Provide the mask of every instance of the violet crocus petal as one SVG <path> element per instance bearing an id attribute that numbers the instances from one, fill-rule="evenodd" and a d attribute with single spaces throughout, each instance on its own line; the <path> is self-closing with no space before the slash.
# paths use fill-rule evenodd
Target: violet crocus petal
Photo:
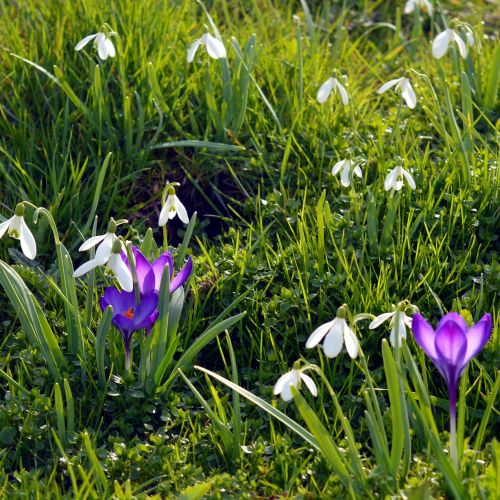
<path id="1" fill-rule="evenodd" d="M 186 282 L 192 271 L 193 265 L 191 256 L 189 256 L 188 260 L 184 267 L 180 270 L 170 283 L 170 287 L 169 289 L 170 293 L 172 293 Z"/>
<path id="2" fill-rule="evenodd" d="M 445 323 L 436 332 L 435 341 L 435 345 L 438 356 L 438 364 L 447 382 L 450 387 L 456 386 L 456 384 L 460 375 L 467 347 L 467 339 L 465 334 L 457 323 L 451 319 Z"/>
<path id="3" fill-rule="evenodd" d="M 459 314 L 455 312 L 450 312 L 445 315 L 438 323 L 436 329 L 437 333 L 443 325 L 448 322 L 451 321 L 456 324 L 457 328 L 459 328 L 464 334 L 467 332 L 468 328 L 467 324 L 463 317 Z"/>
<path id="4" fill-rule="evenodd" d="M 168 264 L 170 279 L 172 278 L 174 265 L 173 260 L 171 253 L 167 251 L 161 255 L 151 264 L 154 274 L 155 281 L 154 288 L 157 293 L 160 288 L 162 276 L 165 269 Z"/>
<path id="5" fill-rule="evenodd" d="M 101 296 L 100 304 L 103 311 L 108 305 L 111 305 L 113 309 L 113 316 L 120 314 L 136 306 L 136 300 L 134 292 L 119 291 L 117 288 L 113 287 L 106 288 L 102 297 Z"/>
<path id="6" fill-rule="evenodd" d="M 416 313 L 412 319 L 412 330 L 416 341 L 429 357 L 435 362 L 438 358 L 438 356 L 435 345 L 435 333 L 432 327 L 425 320 L 420 314 Z"/>
<path id="7" fill-rule="evenodd" d="M 158 303 L 158 296 L 156 293 L 152 293 L 141 297 L 140 303 L 134 311 L 133 319 L 135 327 L 135 330 L 145 328 L 148 323 L 150 316 L 154 313 Z"/>
<path id="8" fill-rule="evenodd" d="M 492 319 L 490 314 L 485 314 L 481 319 L 481 320 L 471 327 L 466 333 L 467 347 L 463 362 L 463 369 L 467 363 L 481 351 L 489 339 L 492 333 Z"/>
<path id="9" fill-rule="evenodd" d="M 140 250 L 136 247 L 132 245 L 132 250 L 135 260 L 135 266 L 137 278 L 139 289 L 142 294 L 146 294 L 155 291 L 155 274 L 153 268 L 149 262 Z"/>

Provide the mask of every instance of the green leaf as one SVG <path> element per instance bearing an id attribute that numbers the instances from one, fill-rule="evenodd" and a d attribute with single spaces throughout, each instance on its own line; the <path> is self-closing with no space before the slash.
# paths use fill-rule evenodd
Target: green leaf
<path id="1" fill-rule="evenodd" d="M 242 319 L 246 315 L 246 311 L 214 324 L 194 341 L 192 345 L 185 351 L 176 364 L 166 382 L 162 386 L 162 390 L 166 390 L 168 388 L 178 375 L 178 369 L 187 366 L 192 361 L 202 348 L 206 346 L 210 342 L 218 335 L 225 330 L 229 328 Z M 163 361 L 162 361 L 155 376 L 155 382 L 160 383 L 164 375 L 167 366 L 163 366 Z"/>
<path id="2" fill-rule="evenodd" d="M 295 403 L 299 412 L 306 423 L 310 431 L 315 437 L 324 456 L 334 472 L 339 478 L 346 488 L 349 489 L 351 480 L 351 475 L 345 464 L 339 451 L 332 439 L 330 433 L 323 425 L 317 416 L 297 389 L 292 384 L 291 390 Z"/>
<path id="3" fill-rule="evenodd" d="M 245 389 L 235 384 L 229 380 L 209 370 L 199 366 L 193 367 L 209 375 L 213 378 L 224 384 L 252 402 L 285 425 L 301 437 L 312 446 L 316 449 L 320 451 L 320 445 L 314 436 L 299 424 L 277 409 L 259 397 Z"/>

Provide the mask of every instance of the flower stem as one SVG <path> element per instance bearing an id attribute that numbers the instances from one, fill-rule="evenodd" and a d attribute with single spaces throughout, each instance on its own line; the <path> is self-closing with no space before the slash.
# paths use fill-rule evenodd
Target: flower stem
<path id="1" fill-rule="evenodd" d="M 127 372 L 131 372 L 131 349 L 130 347 L 131 337 L 127 338 L 124 338 L 125 350 L 126 362 L 125 367 Z"/>
<path id="2" fill-rule="evenodd" d="M 458 474 L 459 471 L 459 467 L 457 446 L 456 411 L 456 406 L 457 388 L 453 386 L 449 388 L 449 401 L 450 423 L 450 454 L 454 467 Z"/>

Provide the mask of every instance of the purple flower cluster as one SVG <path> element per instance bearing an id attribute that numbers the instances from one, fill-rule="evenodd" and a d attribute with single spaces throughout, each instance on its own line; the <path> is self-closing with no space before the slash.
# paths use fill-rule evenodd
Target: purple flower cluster
<path id="1" fill-rule="evenodd" d="M 139 292 L 139 300 L 137 300 L 136 292 L 119 291 L 116 287 L 107 287 L 99 301 L 100 307 L 104 311 L 108 305 L 112 305 L 112 322 L 118 329 L 123 337 L 125 346 L 127 367 L 130 363 L 130 343 L 132 335 L 135 331 L 145 329 L 148 335 L 159 315 L 158 309 L 159 291 L 163 273 L 168 268 L 170 275 L 170 285 L 169 290 L 171 294 L 186 282 L 192 271 L 193 263 L 190 255 L 186 265 L 173 277 L 173 259 L 170 252 L 166 252 L 151 263 L 147 259 L 137 247 L 133 246 L 132 250 L 135 261 L 135 267 Z M 121 256 L 126 265 L 130 268 L 126 255 L 122 252 Z"/>

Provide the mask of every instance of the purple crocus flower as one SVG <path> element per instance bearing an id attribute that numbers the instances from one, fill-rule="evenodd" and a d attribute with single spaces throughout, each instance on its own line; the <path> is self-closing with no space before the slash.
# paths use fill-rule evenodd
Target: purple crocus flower
<path id="1" fill-rule="evenodd" d="M 170 276 L 169 292 L 172 293 L 186 282 L 192 271 L 193 265 L 191 255 L 183 268 L 173 278 L 173 259 L 170 252 L 165 252 L 151 264 L 137 247 L 132 246 L 132 251 L 134 255 L 138 289 L 131 292 L 119 291 L 114 287 L 107 288 L 99 301 L 102 311 L 110 304 L 113 309 L 112 322 L 119 330 L 124 340 L 126 355 L 126 368 L 130 369 L 130 344 L 132 335 L 136 330 L 145 329 L 147 336 L 159 315 L 157 307 L 159 298 L 159 291 L 163 274 L 168 265 Z M 121 258 L 130 269 L 129 263 L 126 254 L 122 251 Z"/>
<path id="2" fill-rule="evenodd" d="M 165 252 L 159 257 L 151 263 L 146 258 L 137 247 L 132 246 L 132 250 L 135 260 L 136 272 L 140 293 L 149 293 L 153 291 L 159 293 L 160 286 L 163 273 L 168 265 L 170 276 L 170 282 L 169 291 L 172 293 L 186 282 L 192 271 L 193 265 L 191 255 L 184 267 L 173 277 L 174 266 L 172 256 L 170 252 Z M 122 251 L 122 258 L 128 266 L 128 260 L 126 255 Z"/>
<path id="3" fill-rule="evenodd" d="M 113 316 L 111 321 L 119 330 L 124 340 L 126 357 L 126 368 L 130 369 L 130 343 L 133 332 L 143 329 L 149 331 L 156 320 L 158 316 L 157 306 L 158 300 L 158 295 L 154 292 L 143 295 L 141 293 L 139 303 L 134 292 L 119 291 L 114 287 L 107 287 L 99 301 L 100 306 L 103 311 L 111 304 Z"/>
<path id="4" fill-rule="evenodd" d="M 492 320 L 490 314 L 485 314 L 479 322 L 468 328 L 464 319 L 457 312 L 452 312 L 445 315 L 439 322 L 435 331 L 418 313 L 413 316 L 412 325 L 412 330 L 416 341 L 430 358 L 443 376 L 448 386 L 450 413 L 450 430 L 451 456 L 456 468 L 458 469 L 458 461 L 456 443 L 456 405 L 458 382 L 466 366 L 472 358 L 476 356 L 484 347 L 491 335 L 492 329 Z"/>

